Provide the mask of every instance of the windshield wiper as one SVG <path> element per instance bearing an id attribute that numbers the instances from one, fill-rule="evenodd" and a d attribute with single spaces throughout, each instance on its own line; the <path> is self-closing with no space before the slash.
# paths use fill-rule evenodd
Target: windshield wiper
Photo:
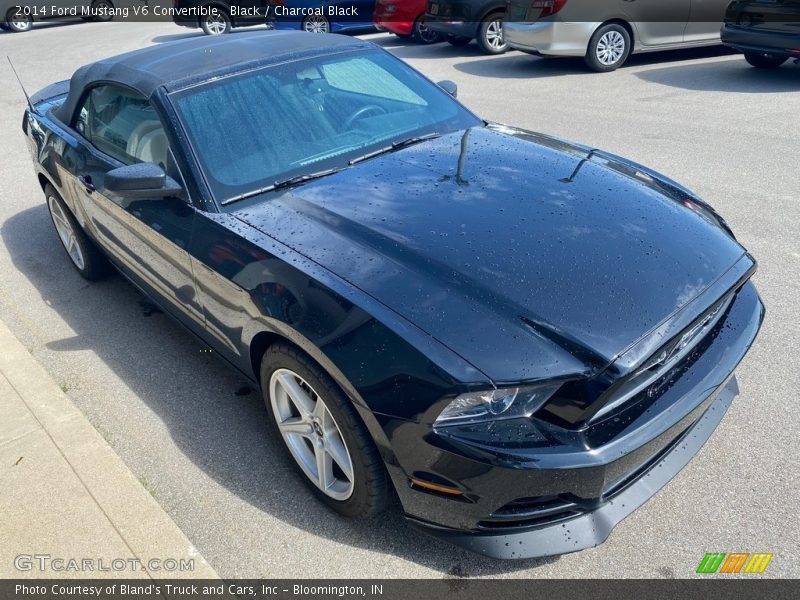
<path id="1" fill-rule="evenodd" d="M 392 152 L 424 141 L 440 137 L 442 134 L 435 132 L 423 135 L 411 137 L 406 139 L 394 142 L 389 146 L 383 147 L 352 159 L 347 163 L 352 166 L 353 165 L 386 153 Z"/>
<path id="2" fill-rule="evenodd" d="M 342 170 L 342 167 L 336 167 L 309 174 L 299 175 L 282 180 L 276 182 L 261 188 L 244 193 L 234 197 L 229 198 L 222 202 L 223 206 L 237 201 L 273 191 L 287 188 L 330 175 Z"/>

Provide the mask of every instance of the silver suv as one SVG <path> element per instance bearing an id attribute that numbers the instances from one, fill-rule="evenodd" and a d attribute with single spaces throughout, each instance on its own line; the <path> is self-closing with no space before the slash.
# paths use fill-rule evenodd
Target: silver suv
<path id="1" fill-rule="evenodd" d="M 511 48 L 539 56 L 583 56 L 589 68 L 599 72 L 613 71 L 624 63 L 630 54 L 634 53 L 720 44 L 720 30 L 729 0 L 508 0 L 504 28 L 505 40 Z"/>

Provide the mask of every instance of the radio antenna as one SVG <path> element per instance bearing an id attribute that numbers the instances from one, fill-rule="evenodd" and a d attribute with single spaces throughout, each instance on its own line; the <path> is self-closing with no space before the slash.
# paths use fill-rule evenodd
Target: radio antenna
<path id="1" fill-rule="evenodd" d="M 6 56 L 7 59 L 24 95 L 26 100 L 29 107 L 32 112 L 37 112 L 35 109 L 33 104 L 23 85 L 21 80 L 9 56 Z"/>

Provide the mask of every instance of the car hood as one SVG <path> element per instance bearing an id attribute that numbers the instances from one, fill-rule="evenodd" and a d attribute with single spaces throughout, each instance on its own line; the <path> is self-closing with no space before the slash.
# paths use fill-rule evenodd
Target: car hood
<path id="1" fill-rule="evenodd" d="M 271 192 L 233 211 L 236 217 L 288 246 L 366 292 L 452 349 L 498 383 L 597 372 L 686 306 L 741 258 L 745 251 L 700 204 L 685 201 L 689 193 L 672 182 L 616 157 L 538 134 L 495 125 L 452 133 L 360 164 L 282 193 Z"/>

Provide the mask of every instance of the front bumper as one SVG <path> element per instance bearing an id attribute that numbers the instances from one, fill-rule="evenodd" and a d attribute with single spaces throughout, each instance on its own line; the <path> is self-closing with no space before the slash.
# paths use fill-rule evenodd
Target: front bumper
<path id="1" fill-rule="evenodd" d="M 709 341 L 680 376 L 660 389 L 652 404 L 625 411 L 577 434 L 551 426 L 537 448 L 535 427 L 521 424 L 503 441 L 497 431 L 486 444 L 434 432 L 420 424 L 388 422 L 383 425 L 392 435 L 397 462 L 388 466 L 409 521 L 425 531 L 471 550 L 497 558 L 527 558 L 575 551 L 601 544 L 617 524 L 666 484 L 693 456 L 713 432 L 738 391 L 733 371 L 754 341 L 763 319 L 764 308 L 750 281 L 739 290 L 726 315 L 708 336 Z M 464 494 L 456 499 L 409 486 L 409 476 L 460 488 Z"/>
<path id="2" fill-rule="evenodd" d="M 545 21 L 531 22 L 509 22 L 504 23 L 504 37 L 510 47 L 525 52 L 538 55 L 569 56 L 584 56 L 587 51 L 588 44 L 599 23 Z"/>
<path id="3" fill-rule="evenodd" d="M 730 24 L 725 24 L 721 31 L 721 39 L 723 44 L 742 52 L 756 52 L 791 57 L 800 57 L 800 35 L 775 31 L 761 30 Z"/>

